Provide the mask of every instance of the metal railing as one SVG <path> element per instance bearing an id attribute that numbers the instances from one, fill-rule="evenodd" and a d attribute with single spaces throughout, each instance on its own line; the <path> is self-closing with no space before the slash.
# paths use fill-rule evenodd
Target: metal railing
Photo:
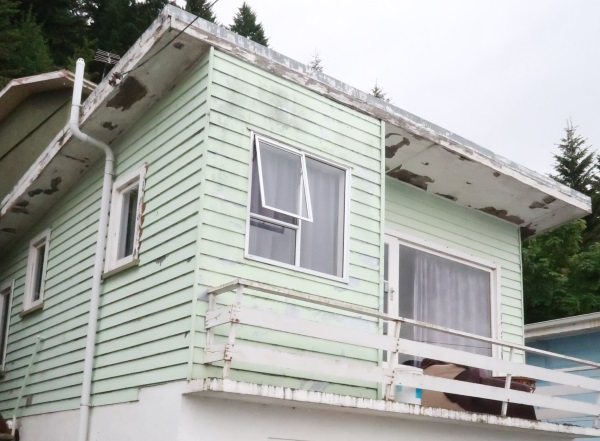
<path id="1" fill-rule="evenodd" d="M 597 429 L 600 412 L 600 402 L 590 403 L 560 397 L 559 395 L 600 392 L 600 380 L 560 371 L 514 362 L 513 355 L 518 351 L 552 357 L 599 369 L 598 363 L 472 334 L 385 313 L 357 305 L 293 290 L 240 279 L 208 290 L 209 303 L 205 321 L 207 337 L 203 363 L 223 362 L 223 379 L 230 378 L 232 362 L 259 364 L 271 367 L 300 371 L 321 373 L 331 376 L 381 384 L 384 400 L 394 400 L 396 385 L 499 401 L 503 402 L 501 415 L 506 416 L 508 403 L 517 403 L 551 410 L 556 413 L 580 414 L 593 417 L 593 427 Z M 279 347 L 266 347 L 236 340 L 236 333 L 241 325 L 246 325 L 388 352 L 391 356 L 389 363 L 362 362 L 342 357 L 327 357 L 307 351 L 301 353 L 283 350 Z M 387 335 L 284 315 L 271 310 L 245 307 L 241 304 L 245 289 L 356 314 L 388 322 L 391 332 Z M 496 372 L 503 372 L 506 376 L 505 389 L 426 375 L 415 375 L 399 364 L 397 354 L 404 354 Z M 400 331 L 403 324 L 434 330 L 483 342 L 509 351 L 509 360 L 505 360 L 401 338 Z M 534 393 L 510 389 L 512 376 L 524 377 L 559 385 L 540 388 Z M 229 323 L 225 343 L 215 344 L 215 328 Z M 217 305 L 217 296 L 235 290 L 234 302 L 229 305 Z"/>

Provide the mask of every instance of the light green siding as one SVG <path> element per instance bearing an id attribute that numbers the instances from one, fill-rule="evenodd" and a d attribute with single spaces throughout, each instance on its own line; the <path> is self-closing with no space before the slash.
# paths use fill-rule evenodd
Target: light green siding
<path id="1" fill-rule="evenodd" d="M 501 284 L 500 305 L 501 338 L 510 342 L 523 344 L 522 285 L 521 281 L 520 242 L 519 230 L 516 226 L 471 209 L 466 208 L 393 179 L 386 178 L 386 228 L 394 230 L 488 260 L 500 265 Z"/>
<path id="2" fill-rule="evenodd" d="M 210 113 L 207 146 L 206 168 L 199 263 L 202 285 L 209 287 L 228 282 L 239 277 L 346 301 L 373 308 L 379 308 L 380 277 L 381 185 L 381 122 L 366 116 L 250 65 L 215 51 L 210 94 Z M 352 171 L 351 188 L 349 246 L 349 281 L 341 282 L 245 258 L 246 227 L 251 148 L 251 130 L 312 154 L 346 165 Z M 294 336 L 264 332 L 254 329 L 242 330 L 238 337 L 258 343 L 272 343 L 294 349 L 316 348 L 320 352 L 376 361 L 376 352 L 316 342 Z M 199 319 L 196 324 L 194 377 L 198 378 L 214 372 L 203 367 L 201 349 L 204 343 L 203 318 L 206 308 L 206 302 L 197 302 Z M 250 381 L 292 385 L 299 388 L 301 382 L 266 376 L 249 371 L 235 371 L 234 378 Z M 284 303 L 268 302 L 270 308 L 284 310 Z"/>
<path id="3" fill-rule="evenodd" d="M 164 98 L 154 105 L 140 121 L 112 147 L 116 155 L 116 177 L 145 163 L 147 167 L 139 264 L 110 276 L 103 281 L 92 400 L 95 405 L 136 399 L 139 386 L 186 378 L 189 349 L 199 201 L 204 132 L 206 124 L 208 63 L 206 58 Z M 5 377 L 0 382 L 0 409 L 5 415 L 13 407 L 37 334 L 45 337 L 40 355 L 35 365 L 26 390 L 27 403 L 20 412 L 24 415 L 78 408 L 80 399 L 83 362 L 101 191 L 103 164 L 97 164 L 47 215 L 0 265 L 0 283 L 14 279 L 15 287 Z M 43 310 L 21 317 L 28 244 L 31 238 L 47 227 L 52 228 Z"/>

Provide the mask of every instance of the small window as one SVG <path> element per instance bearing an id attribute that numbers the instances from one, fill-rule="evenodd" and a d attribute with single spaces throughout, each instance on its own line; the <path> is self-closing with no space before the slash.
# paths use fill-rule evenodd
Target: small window
<path id="1" fill-rule="evenodd" d="M 349 171 L 342 167 L 259 136 L 255 136 L 252 162 L 247 254 L 252 257 L 307 271 L 341 278 L 345 277 L 345 242 L 347 211 L 347 184 L 349 180 Z"/>
<path id="2" fill-rule="evenodd" d="M 113 187 L 107 246 L 107 251 L 105 267 L 105 272 L 114 270 L 136 262 L 138 257 L 139 239 L 139 220 L 141 212 L 141 205 L 146 167 L 145 165 L 118 178 L 114 183 Z"/>
<path id="3" fill-rule="evenodd" d="M 0 357 L 1 369 L 4 369 L 6 358 L 7 347 L 10 322 L 10 316 L 12 305 L 12 297 L 13 287 L 12 283 L 7 283 L 0 286 Z"/>
<path id="4" fill-rule="evenodd" d="M 50 230 L 46 230 L 31 241 L 29 248 L 27 271 L 25 285 L 24 310 L 26 311 L 43 304 L 45 279 L 47 265 L 50 234 Z"/>

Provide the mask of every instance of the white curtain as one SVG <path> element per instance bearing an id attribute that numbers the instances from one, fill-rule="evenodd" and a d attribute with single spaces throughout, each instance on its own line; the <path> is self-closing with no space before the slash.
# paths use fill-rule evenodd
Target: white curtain
<path id="1" fill-rule="evenodd" d="M 487 337 L 491 336 L 490 272 L 408 247 L 400 245 L 400 314 L 422 321 Z M 488 343 L 416 327 L 412 330 L 414 340 L 438 344 L 460 350 L 491 356 L 491 348 Z"/>
<path id="2" fill-rule="evenodd" d="M 302 221 L 300 267 L 342 277 L 343 251 L 345 172 L 340 169 L 310 158 L 306 158 L 307 168 L 313 215 L 313 222 Z"/>
<path id="3" fill-rule="evenodd" d="M 285 263 L 294 264 L 295 260 L 296 240 L 296 230 L 276 224 L 254 219 L 250 220 L 249 250 L 250 254 Z M 270 218 L 279 220 L 293 225 L 297 224 L 297 219 L 262 207 L 259 182 L 256 150 L 253 160 L 251 198 L 251 212 Z M 271 178 L 277 179 L 281 184 L 276 185 L 272 184 L 271 197 L 275 199 L 276 203 L 290 197 L 290 186 L 288 176 L 294 171 L 290 169 L 290 164 L 284 162 L 279 166 L 275 166 L 270 174 Z"/>

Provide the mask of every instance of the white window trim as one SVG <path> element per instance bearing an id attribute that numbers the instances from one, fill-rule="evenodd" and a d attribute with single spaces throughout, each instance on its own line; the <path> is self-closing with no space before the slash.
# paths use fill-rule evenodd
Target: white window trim
<path id="1" fill-rule="evenodd" d="M 139 256 L 140 218 L 142 214 L 143 196 L 145 185 L 145 177 L 147 168 L 147 164 L 143 164 L 118 177 L 113 184 L 110 214 L 104 272 L 104 276 L 108 275 L 107 273 L 123 269 L 136 264 Z M 118 259 L 118 247 L 120 242 L 122 231 L 122 209 L 123 211 L 122 196 L 123 192 L 130 189 L 135 186 L 137 180 L 138 191 L 137 212 L 134 235 L 133 251 L 131 255 Z"/>
<path id="2" fill-rule="evenodd" d="M 51 230 L 47 229 L 33 238 L 30 242 L 28 255 L 23 304 L 23 313 L 34 309 L 38 309 L 44 303 L 45 283 L 49 251 L 49 247 Z M 42 260 L 42 274 L 39 299 L 35 301 L 32 300 L 35 274 L 37 269 L 37 251 L 41 244 L 45 244 L 45 249 L 44 256 Z"/>
<path id="3" fill-rule="evenodd" d="M 8 292 L 9 299 L 7 321 L 6 323 L 2 323 L 2 318 L 0 315 L 0 327 L 6 327 L 6 333 L 4 337 L 4 341 L 0 342 L 3 348 L 3 355 L 0 361 L 0 370 L 4 371 L 6 361 L 8 342 L 8 338 L 10 333 L 10 329 L 11 315 L 14 297 L 14 280 L 6 283 L 0 284 L 0 294 L 3 298 L 5 296 L 4 292 Z M 0 313 L 2 308 L 3 304 L 6 300 L 2 298 L 0 306 Z"/>
<path id="4" fill-rule="evenodd" d="M 389 243 L 389 238 L 395 239 L 401 244 L 466 265 L 486 271 L 490 273 L 490 314 L 491 338 L 499 340 L 501 336 L 501 267 L 498 263 L 461 251 L 439 244 L 388 228 L 385 228 L 385 243 Z M 492 345 L 492 357 L 497 358 L 502 358 L 502 349 L 497 345 Z M 390 267 L 388 275 L 389 280 L 398 280 L 398 274 L 392 275 L 392 269 Z M 398 271 L 397 267 L 394 272 Z"/>
<path id="5" fill-rule="evenodd" d="M 349 252 L 350 230 L 350 206 L 351 200 L 350 196 L 352 175 L 350 167 L 314 154 L 305 152 L 298 148 L 285 144 L 286 148 L 297 151 L 308 157 L 340 169 L 345 172 L 344 203 L 344 228 L 342 252 L 343 252 L 342 275 L 341 277 L 304 268 L 297 264 L 292 265 L 263 257 L 249 254 L 250 234 L 250 222 L 252 217 L 263 220 L 262 216 L 251 213 L 252 173 L 252 156 L 255 143 L 255 137 L 258 136 L 272 144 L 283 145 L 270 137 L 259 135 L 250 130 L 250 155 L 248 177 L 247 214 L 246 218 L 245 249 L 244 257 L 247 259 L 319 277 L 331 280 L 345 283 L 349 283 Z M 269 218 L 268 222 L 279 223 L 278 221 Z M 293 228 L 292 224 L 280 223 L 288 227 Z M 296 249 L 296 256 L 299 255 L 299 246 Z M 299 262 L 299 258 L 297 257 L 295 262 Z"/>
<path id="6" fill-rule="evenodd" d="M 282 214 L 298 219 L 310 222 L 313 222 L 311 199 L 305 158 L 306 154 L 302 151 L 287 146 L 260 135 L 254 134 L 254 146 L 257 152 L 257 161 L 258 169 L 260 194 L 263 207 Z M 264 141 L 266 144 L 270 144 L 274 147 L 300 157 L 301 163 L 302 184 L 300 190 L 300 199 L 298 202 L 298 215 L 266 204 L 262 162 L 260 141 Z M 301 215 L 302 210 L 301 207 L 303 194 L 306 196 L 307 213 L 306 217 Z"/>

